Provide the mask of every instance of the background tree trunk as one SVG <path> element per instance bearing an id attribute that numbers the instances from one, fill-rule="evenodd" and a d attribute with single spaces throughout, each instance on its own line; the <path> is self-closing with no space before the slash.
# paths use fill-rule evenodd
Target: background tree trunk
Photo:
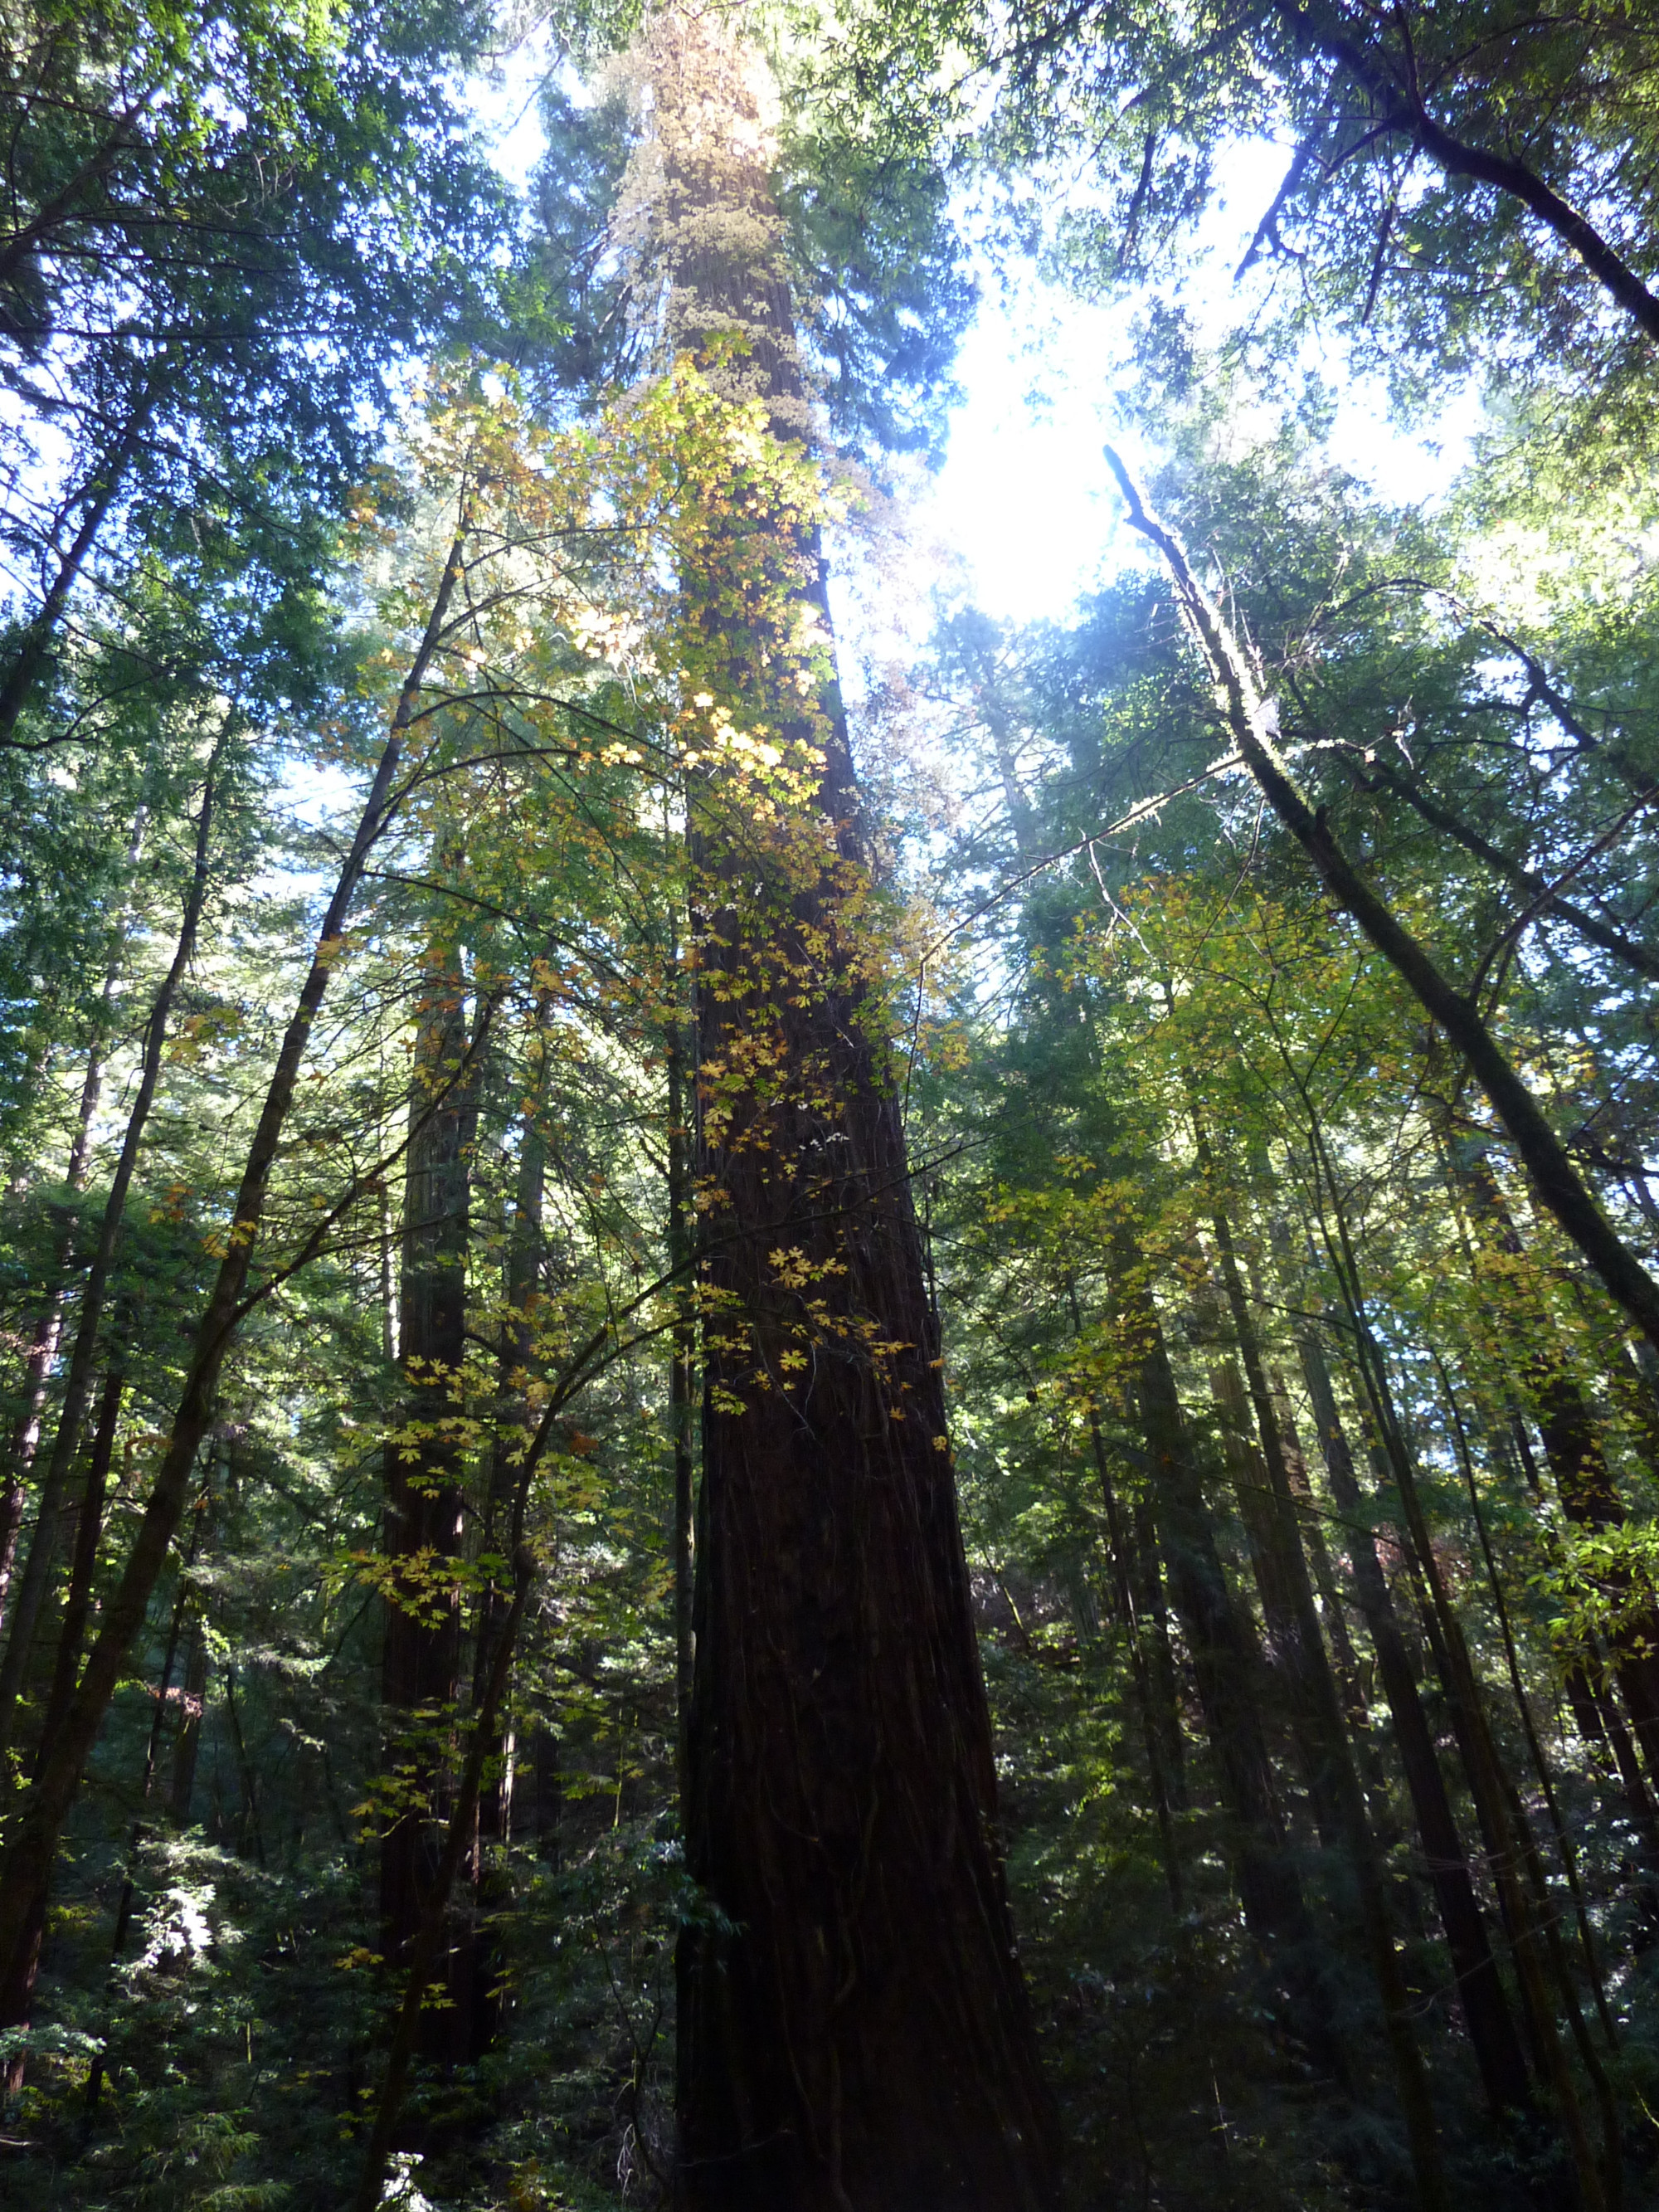
<path id="1" fill-rule="evenodd" d="M 1299 1340 L 1302 1365 L 1334 1498 L 1348 1521 L 1346 1534 L 1356 1595 L 1371 1639 L 1430 1880 L 1454 1968 L 1458 1997 L 1487 2099 L 1496 2114 L 1530 2110 L 1533 2098 L 1526 2063 L 1464 1852 L 1431 1731 L 1373 1535 L 1364 1522 L 1364 1505 L 1322 1346 L 1310 1328 Z"/>
<path id="2" fill-rule="evenodd" d="M 381 1947 L 389 1966 L 404 1966 L 423 1923 L 444 1844 L 453 1766 L 451 1747 L 460 1686 L 462 1607 L 453 1568 L 461 1555 L 464 1509 L 461 1377 L 465 1356 L 470 1103 L 461 1074 L 467 1046 L 464 978 L 457 958 L 446 952 L 433 960 L 417 1035 L 410 1102 L 414 1129 L 406 1156 L 400 1354 L 407 1387 L 400 1433 L 386 1445 L 385 1549 L 394 1567 L 395 1593 L 387 1608 L 382 1667 L 386 1758 L 397 1808 L 380 1844 Z M 434 2061 L 465 2061 L 471 2047 L 471 1915 L 456 1919 L 440 1955 L 447 2003 L 422 2012 L 422 2045 Z"/>

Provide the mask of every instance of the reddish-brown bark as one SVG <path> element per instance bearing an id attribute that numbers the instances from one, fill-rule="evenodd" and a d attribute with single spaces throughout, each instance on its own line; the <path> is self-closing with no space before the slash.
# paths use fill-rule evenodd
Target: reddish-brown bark
<path id="1" fill-rule="evenodd" d="M 386 1447 L 384 1547 L 392 1567 L 382 1660 L 386 1759 L 399 1808 L 381 1837 L 380 1872 L 382 1950 L 389 1966 L 404 1968 L 424 1923 L 444 1846 L 453 1778 L 452 1745 L 460 1683 L 462 1607 L 453 1565 L 461 1556 L 464 1509 L 461 1379 L 464 1361 L 471 1101 L 464 1078 L 468 1047 L 462 977 L 447 958 L 435 964 L 418 1033 L 410 1097 L 412 1133 L 406 1157 L 400 1352 L 407 1385 L 401 1429 Z M 472 1919 L 465 1911 L 454 1915 L 441 1960 L 447 2002 L 422 2011 L 422 2039 L 428 2057 L 461 2063 L 472 2054 Z"/>
<path id="2" fill-rule="evenodd" d="M 945 1431 L 942 1386 L 896 1101 L 853 993 L 824 991 L 787 1017 L 795 1050 L 826 1065 L 822 1103 L 750 1102 L 699 1162 L 726 1198 L 704 1280 L 727 1308 L 709 1343 L 690 1727 L 690 1868 L 725 1922 L 687 1930 L 681 1984 L 681 2202 L 712 2212 L 917 2212 L 944 2205 L 1007 2212 L 1053 2201 L 1053 2122 L 1037 2073 L 997 1847 L 991 1742 Z M 809 1322 L 769 1255 L 799 1249 L 817 1268 L 830 1324 Z M 714 1054 L 744 1018 L 744 1006 L 709 988 L 700 1000 L 702 1053 Z M 807 1341 L 807 1370 L 791 1383 L 781 1359 Z M 868 1323 L 892 1349 L 877 1357 L 860 1340 Z"/>
<path id="3" fill-rule="evenodd" d="M 867 997 L 867 880 L 846 728 L 832 682 L 781 736 L 823 748 L 817 797 L 757 820 L 714 779 L 693 795 L 693 853 L 702 882 L 696 973 L 697 1170 L 708 1231 L 699 1287 L 708 1305 L 685 1814 L 689 1863 L 711 1910 L 684 1933 L 680 1960 L 678 2203 L 689 2212 L 1032 2212 L 1056 2198 L 1055 2124 L 1039 2075 L 999 1853 L 993 1749 L 946 1437 L 941 1369 L 882 1012 Z M 658 159 L 656 267 L 673 343 L 738 334 L 737 366 L 716 373 L 764 402 L 781 439 L 800 436 L 808 422 L 751 69 L 715 16 L 667 9 L 652 21 L 644 51 Z M 779 709 L 754 688 L 789 624 L 746 637 L 745 568 L 733 533 L 729 575 L 687 574 L 685 618 L 744 721 Z M 799 574 L 793 605 L 827 617 L 817 550 L 795 520 L 750 519 Z"/>

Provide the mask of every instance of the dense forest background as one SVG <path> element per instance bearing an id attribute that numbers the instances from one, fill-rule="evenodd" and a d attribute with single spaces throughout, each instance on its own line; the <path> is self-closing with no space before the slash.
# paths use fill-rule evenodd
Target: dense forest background
<path id="1" fill-rule="evenodd" d="M 1616 2212 L 1659 2197 L 1659 11 L 1649 6 L 926 0 L 491 12 L 486 0 L 0 0 L 0 2198 L 23 2206 L 915 2212 L 1133 2206 Z M 1027 627 L 982 612 L 908 520 L 947 441 L 962 334 L 1036 274 L 1121 334 L 1103 403 L 1121 519 L 1100 587 Z M 1362 401 L 1378 440 L 1473 422 L 1419 505 L 1340 465 Z M 489 159 L 484 97 L 542 132 L 522 190 Z M 1274 182 L 1218 270 L 1219 207 L 1269 150 Z"/>

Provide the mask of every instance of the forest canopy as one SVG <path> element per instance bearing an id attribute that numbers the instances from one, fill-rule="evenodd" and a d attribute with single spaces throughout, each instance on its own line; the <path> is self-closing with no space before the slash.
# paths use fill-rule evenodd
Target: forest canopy
<path id="1" fill-rule="evenodd" d="M 1658 13 L 1637 0 L 1547 17 L 1506 5 L 708 0 L 495 10 L 483 0 L 0 0 L 0 2197 L 7 2205 L 208 2212 L 1638 2212 L 1659 2195 L 1659 402 Z M 1034 574 L 1016 608 L 981 371 L 996 332 L 1040 404 L 1071 395 L 1015 492 Z M 1074 574 L 1058 546 L 1105 467 Z"/>

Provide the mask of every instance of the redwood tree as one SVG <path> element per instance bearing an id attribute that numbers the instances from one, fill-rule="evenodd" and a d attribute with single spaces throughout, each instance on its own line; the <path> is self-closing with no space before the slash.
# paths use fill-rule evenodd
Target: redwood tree
<path id="1" fill-rule="evenodd" d="M 696 702 L 805 774 L 760 796 L 707 764 L 690 804 L 696 897 L 697 1139 L 706 1382 L 686 1815 L 689 1861 L 708 1909 L 684 1935 L 681 1961 L 678 2197 L 684 2207 L 777 2212 L 1034 2207 L 1054 2200 L 1055 2149 L 1017 1961 L 996 1834 L 994 1763 L 947 1441 L 937 1322 L 929 1305 L 872 943 L 876 909 L 845 720 L 827 647 L 822 552 L 805 508 L 738 483 L 730 519 L 682 552 L 685 666 L 702 674 Z M 757 64 L 714 18 L 676 7 L 656 16 L 635 51 L 645 128 L 623 204 L 675 349 L 693 349 L 786 449 L 807 435 L 810 418 L 769 165 L 765 90 Z"/>

